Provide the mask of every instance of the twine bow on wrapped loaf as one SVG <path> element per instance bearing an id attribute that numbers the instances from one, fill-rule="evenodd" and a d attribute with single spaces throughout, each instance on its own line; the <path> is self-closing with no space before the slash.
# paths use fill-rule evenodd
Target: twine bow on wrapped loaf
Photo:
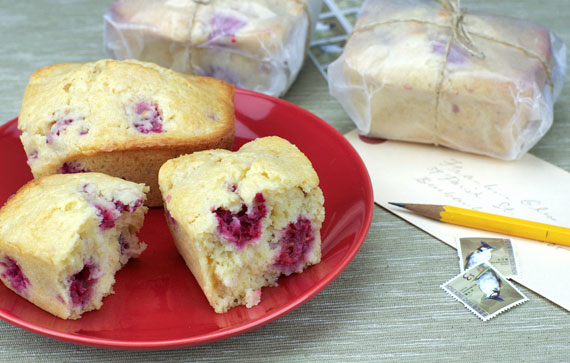
<path id="1" fill-rule="evenodd" d="M 329 66 L 329 87 L 364 135 L 368 136 L 429 143 L 506 159 L 517 159 L 541 138 L 552 123 L 552 103 L 560 89 L 565 67 L 564 51 L 552 47 L 563 45 L 554 34 L 539 26 L 516 19 L 482 14 L 469 14 L 461 6 L 460 0 L 416 0 L 401 2 L 386 0 L 368 0 L 364 4 L 354 31 L 349 35 L 343 56 Z M 407 71 L 402 64 L 409 64 L 411 59 L 417 59 L 418 64 L 425 64 L 425 84 L 419 79 L 412 79 L 422 72 L 415 63 Z M 433 34 L 448 34 L 445 46 L 429 48 Z M 399 65 L 393 59 L 403 56 L 405 47 L 418 43 L 417 53 L 409 52 Z M 429 66 L 434 52 L 442 55 L 436 75 Z M 450 64 L 458 48 L 466 60 L 463 64 Z M 430 112 L 424 102 L 424 93 L 431 92 Z M 442 110 L 442 101 L 444 93 L 448 104 Z M 485 95 L 484 88 L 490 88 L 489 95 Z M 466 73 L 472 74 L 472 80 L 465 77 Z M 493 67 L 495 63 L 500 64 L 503 69 Z M 410 109 L 419 109 L 413 116 Z M 372 41 L 367 50 L 364 43 Z M 418 40 L 420 36 L 424 37 L 421 45 Z M 494 101 L 491 96 L 493 92 L 497 94 Z M 434 115 L 427 121 L 427 113 Z M 411 75 L 407 82 L 406 73 Z"/>

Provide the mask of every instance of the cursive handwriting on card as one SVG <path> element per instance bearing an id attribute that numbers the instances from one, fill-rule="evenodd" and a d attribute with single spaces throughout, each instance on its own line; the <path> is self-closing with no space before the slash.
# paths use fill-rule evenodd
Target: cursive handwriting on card
<path id="1" fill-rule="evenodd" d="M 440 161 L 433 165 L 426 166 L 424 173 L 417 175 L 414 181 L 436 193 L 448 204 L 475 210 L 484 210 L 488 212 L 511 216 L 515 216 L 517 210 L 522 208 L 556 223 L 556 218 L 552 215 L 548 206 L 540 200 L 531 196 L 518 197 L 509 193 L 508 186 L 503 186 L 481 182 L 474 173 L 467 171 L 462 161 L 451 157 Z"/>

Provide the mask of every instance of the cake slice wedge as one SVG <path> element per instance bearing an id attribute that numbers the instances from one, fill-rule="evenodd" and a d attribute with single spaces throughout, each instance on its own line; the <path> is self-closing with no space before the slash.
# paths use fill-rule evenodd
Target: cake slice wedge
<path id="1" fill-rule="evenodd" d="M 0 279 L 8 288 L 39 307 L 63 319 L 79 319 L 84 312 L 101 308 L 103 298 L 112 292 L 116 273 L 131 257 L 138 257 L 147 245 L 138 241 L 136 234 L 141 227 L 147 209 L 143 204 L 149 187 L 99 173 L 79 173 L 75 174 L 57 174 L 30 181 L 11 197 L 0 211 Z"/>
<path id="2" fill-rule="evenodd" d="M 325 215 L 323 194 L 319 186 L 319 179 L 309 160 L 296 146 L 279 137 L 264 137 L 245 144 L 239 151 L 215 150 L 202 151 L 170 160 L 163 165 L 159 172 L 159 185 L 163 197 L 167 220 L 177 248 L 202 289 L 210 304 L 217 313 L 222 313 L 233 307 L 241 305 L 252 307 L 260 302 L 262 286 L 276 286 L 279 276 L 302 272 L 307 267 L 321 261 L 321 238 L 320 231 Z"/>

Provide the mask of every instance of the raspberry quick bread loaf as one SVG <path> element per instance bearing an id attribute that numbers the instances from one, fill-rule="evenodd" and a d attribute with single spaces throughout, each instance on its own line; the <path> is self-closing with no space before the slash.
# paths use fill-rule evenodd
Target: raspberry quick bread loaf
<path id="1" fill-rule="evenodd" d="M 223 0 L 203 1 L 181 0 L 115 0 L 105 16 L 105 45 L 108 55 L 118 59 L 139 59 L 153 62 L 180 72 L 214 77 L 245 88 L 275 96 L 284 94 L 298 74 L 304 59 L 310 34 L 311 17 L 317 19 L 322 0 Z"/>
<path id="2" fill-rule="evenodd" d="M 212 148 L 232 148 L 234 133 L 233 86 L 211 78 L 183 75 L 150 63 L 131 61 L 103 60 L 91 63 L 68 63 L 45 67 L 33 74 L 25 93 L 19 116 L 18 127 L 22 132 L 21 137 L 34 178 L 56 173 L 72 173 L 86 171 L 97 171 L 151 186 L 146 205 L 158 207 L 162 203 L 157 182 L 158 169 L 167 160 L 185 153 Z"/>
<path id="3" fill-rule="evenodd" d="M 344 54 L 329 67 L 329 85 L 332 95 L 337 98 L 358 127 L 361 134 L 373 137 L 437 144 L 464 151 L 482 154 L 509 160 L 519 158 L 543 136 L 552 124 L 552 107 L 563 83 L 565 64 L 565 47 L 556 36 L 543 27 L 521 20 L 472 12 L 468 9 L 458 27 L 463 26 L 473 40 L 471 46 L 466 39 L 453 39 L 447 52 L 448 42 L 456 30 L 453 10 L 434 0 L 416 0 L 401 2 L 390 0 L 368 0 L 363 6 L 355 30 L 346 45 Z"/>
<path id="4" fill-rule="evenodd" d="M 260 303 L 261 287 L 275 285 L 279 276 L 302 271 L 305 267 L 318 263 L 321 257 L 321 245 L 320 230 L 324 218 L 323 195 L 318 185 L 318 177 L 310 162 L 296 147 L 285 140 L 277 137 L 266 137 L 250 142 L 234 153 L 223 150 L 209 150 L 179 157 L 164 164 L 159 173 L 159 183 L 164 200 L 168 223 L 178 249 L 215 311 L 221 314 L 234 306 L 243 305 L 250 307 Z"/>
<path id="5" fill-rule="evenodd" d="M 148 187 L 98 173 L 81 173 L 70 175 L 54 175 L 33 180 L 21 188 L 0 210 L 0 279 L 7 287 L 39 307 L 63 319 L 78 319 L 84 312 L 101 308 L 103 297 L 113 292 L 112 287 L 115 281 L 114 274 L 132 257 L 138 257 L 147 245 L 138 241 L 136 234 L 141 227 L 147 207 L 142 206 Z"/>

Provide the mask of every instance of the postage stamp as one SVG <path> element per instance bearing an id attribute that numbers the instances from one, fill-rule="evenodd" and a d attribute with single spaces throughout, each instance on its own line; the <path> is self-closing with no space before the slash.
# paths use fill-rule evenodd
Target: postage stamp
<path id="1" fill-rule="evenodd" d="M 466 270 L 447 282 L 441 286 L 447 293 L 462 303 L 477 316 L 484 321 L 486 321 L 507 310 L 515 306 L 525 302 L 529 299 L 523 294 L 498 271 L 487 263 L 483 262 Z"/>
<path id="2" fill-rule="evenodd" d="M 519 269 L 517 264 L 514 246 L 509 238 L 470 237 L 462 237 L 457 239 L 457 250 L 459 258 L 460 270 L 463 272 L 468 269 L 483 262 L 487 262 L 508 278 L 519 277 Z"/>

